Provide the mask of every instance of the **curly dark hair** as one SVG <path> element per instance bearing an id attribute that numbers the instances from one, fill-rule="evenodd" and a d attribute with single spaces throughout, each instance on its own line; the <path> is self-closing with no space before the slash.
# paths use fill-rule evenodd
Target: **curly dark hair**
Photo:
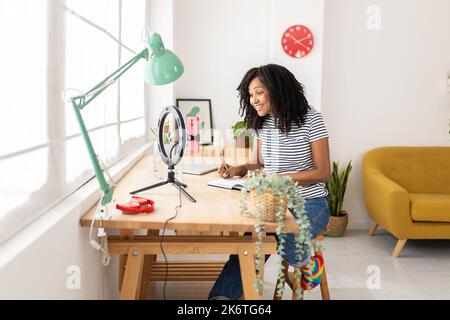
<path id="1" fill-rule="evenodd" d="M 240 102 L 240 116 L 244 116 L 244 119 L 247 129 L 261 129 L 264 122 L 265 117 L 259 117 L 256 111 L 250 103 L 250 99 L 249 86 L 252 80 L 257 77 L 262 82 L 269 92 L 270 99 L 271 111 L 277 127 L 282 133 L 286 133 L 290 132 L 292 124 L 300 126 L 304 123 L 306 115 L 310 107 L 304 93 L 304 87 L 289 70 L 282 66 L 274 64 L 269 64 L 250 69 L 245 75 L 238 87 Z"/>

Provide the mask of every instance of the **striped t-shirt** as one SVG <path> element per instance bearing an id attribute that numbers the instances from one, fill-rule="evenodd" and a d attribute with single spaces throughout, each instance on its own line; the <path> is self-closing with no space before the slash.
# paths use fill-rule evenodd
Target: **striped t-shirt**
<path id="1" fill-rule="evenodd" d="M 315 167 L 312 155 L 311 142 L 324 138 L 328 138 L 328 133 L 321 114 L 314 110 L 309 110 L 306 116 L 304 124 L 300 127 L 293 123 L 289 133 L 282 133 L 275 125 L 274 118 L 270 115 L 266 116 L 265 120 L 261 129 L 255 131 L 256 138 L 261 140 L 261 154 L 265 172 L 272 173 L 292 173 L 312 169 Z M 307 186 L 299 186 L 298 191 L 301 196 L 305 198 L 316 198 L 326 196 L 328 193 L 325 187 L 325 183 L 318 183 Z"/>

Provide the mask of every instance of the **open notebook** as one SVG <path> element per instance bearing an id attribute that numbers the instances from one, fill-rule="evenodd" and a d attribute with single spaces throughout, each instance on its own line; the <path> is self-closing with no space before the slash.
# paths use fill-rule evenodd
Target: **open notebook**
<path id="1" fill-rule="evenodd" d="M 241 179 L 229 178 L 231 179 L 221 179 L 208 182 L 209 187 L 210 186 L 228 189 L 233 189 L 240 190 L 244 188 L 245 184 L 245 180 Z"/>

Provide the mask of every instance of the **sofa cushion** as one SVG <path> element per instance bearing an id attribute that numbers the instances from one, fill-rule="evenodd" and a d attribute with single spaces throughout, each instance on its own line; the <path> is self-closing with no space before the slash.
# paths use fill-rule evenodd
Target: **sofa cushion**
<path id="1" fill-rule="evenodd" d="M 411 214 L 412 220 L 416 221 L 439 222 L 450 222 L 450 194 L 430 194 L 414 193 L 410 193 L 411 209 Z"/>

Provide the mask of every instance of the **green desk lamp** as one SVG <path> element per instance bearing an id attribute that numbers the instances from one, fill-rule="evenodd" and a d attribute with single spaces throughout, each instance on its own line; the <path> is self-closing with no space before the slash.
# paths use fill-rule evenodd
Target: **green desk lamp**
<path id="1" fill-rule="evenodd" d="M 155 33 L 150 33 L 146 40 L 148 47 L 141 52 L 106 78 L 84 94 L 72 97 L 71 100 L 81 131 L 95 174 L 103 193 L 101 200 L 101 204 L 103 207 L 112 201 L 113 190 L 114 188 L 107 183 L 84 122 L 80 112 L 86 106 L 108 87 L 116 82 L 122 75 L 142 58 L 147 60 L 145 68 L 145 81 L 150 84 L 155 85 L 162 85 L 170 83 L 176 80 L 183 74 L 184 68 L 182 63 L 178 57 L 171 51 L 164 48 L 163 42 L 159 34 Z M 104 207 L 103 215 L 107 214 Z"/>
<path id="2" fill-rule="evenodd" d="M 95 152 L 90 138 L 81 114 L 81 110 L 85 107 L 108 87 L 116 82 L 122 75 L 142 58 L 147 60 L 145 68 L 145 81 L 152 85 L 162 85 L 170 83 L 176 80 L 183 74 L 184 68 L 182 63 L 178 57 L 172 52 L 164 47 L 162 40 L 159 34 L 155 33 L 150 33 L 146 40 L 148 47 L 141 52 L 87 92 L 70 98 L 72 104 L 75 112 L 88 153 L 98 181 L 103 194 L 92 221 L 89 235 L 90 243 L 94 248 L 103 252 L 103 264 L 108 265 L 111 259 L 108 252 L 107 243 L 107 237 L 103 225 L 103 221 L 112 218 L 107 209 L 107 204 L 111 202 L 113 197 L 114 186 L 109 185 L 106 180 L 98 158 Z M 100 240 L 100 243 L 92 238 L 92 232 L 96 218 L 100 221 L 97 235 Z"/>

